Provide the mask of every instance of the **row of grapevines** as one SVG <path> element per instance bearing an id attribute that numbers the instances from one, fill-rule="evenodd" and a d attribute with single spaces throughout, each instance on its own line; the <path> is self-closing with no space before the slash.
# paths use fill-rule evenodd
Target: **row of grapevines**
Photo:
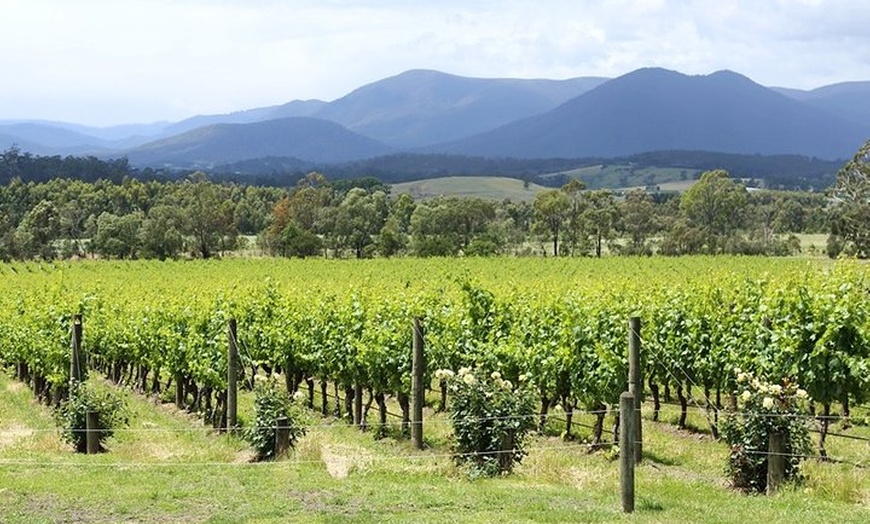
<path id="1" fill-rule="evenodd" d="M 405 410 L 410 386 L 411 318 L 420 316 L 425 324 L 430 377 L 435 369 L 477 366 L 499 372 L 510 381 L 529 380 L 540 394 L 542 415 L 557 402 L 570 412 L 578 408 L 603 413 L 625 387 L 627 318 L 634 314 L 643 317 L 644 369 L 656 404 L 660 388 L 674 388 L 685 409 L 690 396 L 707 398 L 711 407 L 736 388 L 735 368 L 777 380 L 784 376 L 803 384 L 827 415 L 835 402 L 845 406 L 867 400 L 870 329 L 866 267 L 847 263 L 829 267 L 761 259 L 701 258 L 669 260 L 545 260 L 305 261 L 233 260 L 209 262 L 89 262 L 0 266 L 0 359 L 61 390 L 68 378 L 69 319 L 74 312 L 85 315 L 85 345 L 94 364 L 111 378 L 157 393 L 174 381 L 188 407 L 216 416 L 226 384 L 227 321 L 238 318 L 238 338 L 248 373 L 282 371 L 290 391 L 306 383 L 312 400 L 316 380 L 349 391 L 369 391 L 381 407 L 384 394 L 396 393 Z"/>

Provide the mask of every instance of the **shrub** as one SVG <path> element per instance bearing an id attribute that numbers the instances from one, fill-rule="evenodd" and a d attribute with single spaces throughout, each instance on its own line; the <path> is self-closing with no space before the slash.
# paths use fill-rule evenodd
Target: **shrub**
<path id="1" fill-rule="evenodd" d="M 730 446 L 729 460 L 726 470 L 734 486 L 745 491 L 764 492 L 767 487 L 767 478 L 769 435 L 778 431 L 784 436 L 786 460 L 785 479 L 797 481 L 800 477 L 800 462 L 811 450 L 809 431 L 809 417 L 805 408 L 807 393 L 785 378 L 781 384 L 768 384 L 738 370 L 737 382 L 745 387 L 738 395 L 738 411 L 725 416 L 722 427 L 723 438 Z"/>
<path id="2" fill-rule="evenodd" d="M 471 466 L 473 473 L 489 476 L 510 472 L 515 464 L 520 463 L 525 454 L 524 445 L 528 432 L 535 427 L 535 408 L 531 391 L 522 383 L 515 385 L 501 377 L 498 371 L 488 375 L 479 369 L 462 368 L 455 376 L 449 369 L 436 371 L 436 378 L 449 381 L 451 393 L 450 417 L 453 424 L 456 442 L 454 458 L 461 465 Z"/>
<path id="3" fill-rule="evenodd" d="M 290 448 L 294 447 L 299 438 L 305 434 L 305 429 L 300 422 L 300 414 L 294 403 L 295 398 L 289 397 L 284 389 L 279 385 L 277 380 L 273 377 L 258 382 L 255 388 L 255 418 L 253 427 L 246 428 L 243 434 L 244 438 L 254 447 L 258 460 L 267 460 L 276 458 L 277 423 L 279 418 L 286 417 L 289 430 L 289 442 Z"/>
<path id="4" fill-rule="evenodd" d="M 98 420 L 100 450 L 105 450 L 103 445 L 107 439 L 113 435 L 113 429 L 117 427 L 128 423 L 126 404 L 120 396 L 106 389 L 96 388 L 89 384 L 76 382 L 71 385 L 69 398 L 61 403 L 56 412 L 58 423 L 62 428 L 61 436 L 64 441 L 74 445 L 77 452 L 83 453 L 87 451 L 86 419 L 88 411 L 96 411 Z"/>

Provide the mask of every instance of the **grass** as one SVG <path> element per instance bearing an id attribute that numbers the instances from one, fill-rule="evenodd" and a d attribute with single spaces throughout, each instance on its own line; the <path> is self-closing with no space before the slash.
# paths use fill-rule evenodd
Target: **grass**
<path id="1" fill-rule="evenodd" d="M 391 193 L 396 195 L 401 194 L 409 194 L 416 199 L 427 199 L 439 196 L 476 197 L 491 200 L 533 201 L 537 193 L 550 189 L 530 182 L 527 188 L 522 180 L 503 177 L 491 177 L 469 176 L 467 177 L 443 177 L 396 184 L 392 186 Z"/>
<path id="2" fill-rule="evenodd" d="M 543 176 L 565 175 L 580 179 L 589 189 L 627 189 L 639 187 L 658 186 L 661 191 L 683 191 L 692 185 L 700 172 L 699 170 L 670 167 L 640 167 L 629 164 L 605 164 L 600 165 L 588 166 L 577 169 Z"/>
<path id="3" fill-rule="evenodd" d="M 416 199 L 428 199 L 440 196 L 476 197 L 499 201 L 507 199 L 517 202 L 522 201 L 531 202 L 539 192 L 554 189 L 531 183 L 526 187 L 522 180 L 503 177 L 463 176 L 453 176 L 406 182 L 393 185 L 391 192 L 395 194 L 409 194 Z M 683 192 L 695 183 L 696 170 L 685 170 L 674 168 L 641 168 L 620 165 L 600 166 L 586 167 L 562 173 L 579 179 L 591 189 L 603 189 L 626 190 L 656 185 L 661 191 L 670 191 Z"/>
<path id="4" fill-rule="evenodd" d="M 626 517 L 619 508 L 618 465 L 606 452 L 589 453 L 581 441 L 589 438 L 591 417 L 581 416 L 572 442 L 557 437 L 564 428 L 556 413 L 545 432 L 529 444 L 530 453 L 512 476 L 472 480 L 449 459 L 450 427 L 445 417 L 427 412 L 425 432 L 428 449 L 415 452 L 393 427 L 388 438 L 378 440 L 340 422 L 311 413 L 309 431 L 289 458 L 274 463 L 249 463 L 250 452 L 241 440 L 202 429 L 201 423 L 174 409 L 137 395 L 126 394 L 131 413 L 130 431 L 119 431 L 108 445 L 110 452 L 95 456 L 76 455 L 60 442 L 50 411 L 34 403 L 29 391 L 0 372 L 0 522 L 324 522 L 450 522 L 718 522 L 867 522 L 870 517 L 870 472 L 842 464 L 808 462 L 808 481 L 771 497 L 741 495 L 728 488 L 723 472 L 726 447 L 705 434 L 706 420 L 696 409 L 690 413 L 689 423 L 701 432 L 680 431 L 667 422 L 677 417 L 675 406 L 665 406 L 661 423 L 644 422 L 645 460 L 637 469 L 637 512 Z M 867 460 L 868 443 L 831 438 L 829 454 Z M 250 419 L 251 397 L 246 392 L 239 401 L 244 418 Z M 848 429 L 851 434 L 870 436 L 867 426 Z"/>

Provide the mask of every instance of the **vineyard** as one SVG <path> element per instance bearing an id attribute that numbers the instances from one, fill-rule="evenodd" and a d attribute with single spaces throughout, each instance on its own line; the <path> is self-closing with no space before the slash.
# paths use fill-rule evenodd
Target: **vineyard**
<path id="1" fill-rule="evenodd" d="M 83 316 L 85 356 L 94 370 L 133 390 L 174 399 L 176 404 L 216 428 L 226 425 L 227 328 L 232 318 L 243 370 L 239 384 L 252 388 L 256 376 L 278 375 L 288 393 L 300 395 L 313 413 L 338 414 L 360 426 L 375 405 L 379 436 L 389 432 L 388 412 L 395 406 L 403 430 L 410 422 L 412 322 L 417 317 L 423 326 L 432 412 L 442 409 L 450 398 L 441 370 L 478 369 L 484 373 L 497 372 L 508 384 L 524 384 L 536 393 L 536 424 L 543 430 L 558 409 L 562 439 L 568 441 L 588 427 L 588 442 L 594 447 L 612 441 L 607 423 L 627 385 L 627 318 L 640 316 L 646 418 L 656 421 L 673 412 L 675 425 L 719 436 L 720 412 L 736 406 L 740 374 L 799 384 L 810 397 L 819 428 L 813 443 L 819 455 L 863 468 L 867 461 L 828 452 L 829 426 L 841 420 L 861 420 L 870 394 L 870 278 L 867 265 L 852 262 L 820 263 L 794 259 L 730 258 L 626 259 L 595 260 L 541 259 L 462 260 L 263 260 L 23 263 L 0 266 L 0 363 L 32 387 L 34 394 L 50 405 L 65 396 L 70 378 L 70 335 L 73 315 Z"/>

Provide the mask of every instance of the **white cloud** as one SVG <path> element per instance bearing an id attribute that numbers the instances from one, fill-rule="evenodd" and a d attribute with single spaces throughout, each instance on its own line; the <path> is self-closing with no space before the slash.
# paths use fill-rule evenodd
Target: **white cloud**
<path id="1" fill-rule="evenodd" d="M 412 68 L 430 68 L 468 76 L 530 77 L 617 76 L 643 66 L 663 66 L 695 75 L 721 69 L 734 69 L 763 84 L 807 88 L 844 80 L 870 79 L 870 37 L 863 24 L 870 18 L 870 3 L 862 1 L 751 0 L 633 0 L 447 1 L 183 0 L 0 0 L 0 118 L 53 118 L 100 124 L 182 118 L 195 114 L 230 111 L 306 98 L 334 99 L 363 84 Z"/>

